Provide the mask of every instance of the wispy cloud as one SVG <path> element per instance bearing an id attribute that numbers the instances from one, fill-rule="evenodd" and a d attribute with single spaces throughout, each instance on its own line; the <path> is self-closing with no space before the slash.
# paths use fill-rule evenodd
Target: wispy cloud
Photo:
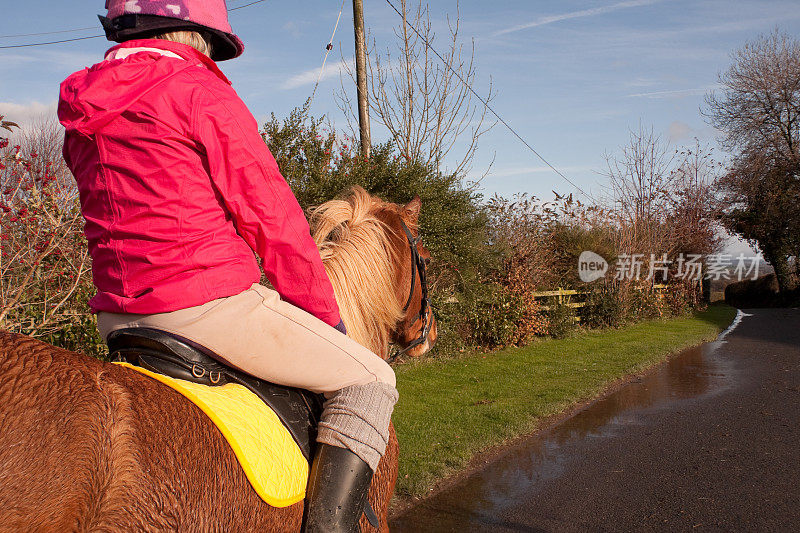
<path id="1" fill-rule="evenodd" d="M 721 135 L 722 132 L 710 126 L 694 127 L 683 121 L 676 120 L 670 123 L 668 127 L 667 132 L 669 142 L 675 144 L 682 143 L 691 139 L 696 138 L 702 141 L 710 141 Z"/>
<path id="2" fill-rule="evenodd" d="M 31 63 L 38 61 L 32 55 L 7 53 L 0 55 L 0 65 L 4 68 L 9 68 L 21 66 Z"/>
<path id="3" fill-rule="evenodd" d="M 671 143 L 678 142 L 690 138 L 694 130 L 686 123 L 682 121 L 672 121 L 668 128 L 668 138 Z"/>
<path id="4" fill-rule="evenodd" d="M 494 170 L 488 175 L 494 178 L 501 178 L 518 176 L 531 174 L 548 173 L 553 173 L 552 168 L 545 166 L 524 166 L 520 167 L 516 167 Z M 569 174 L 591 171 L 593 167 L 587 166 L 569 166 L 567 167 L 557 167 L 561 172 Z"/>
<path id="5" fill-rule="evenodd" d="M 294 21 L 290 21 L 283 25 L 283 29 L 289 33 L 292 36 L 296 38 L 301 37 L 302 33 L 300 29 L 300 25 Z"/>
<path id="6" fill-rule="evenodd" d="M 47 64 L 49 69 L 56 68 L 67 72 L 95 64 L 102 60 L 102 50 L 95 54 L 86 52 L 66 52 L 54 50 L 35 50 L 28 53 L 18 53 L 0 54 L 0 66 L 4 69 L 22 68 L 26 69 L 33 68 L 37 68 L 34 64 Z"/>
<path id="7" fill-rule="evenodd" d="M 496 36 L 554 23 L 565 20 L 599 15 L 623 9 L 651 5 L 660 2 L 664 0 L 629 0 L 606 6 L 576 11 L 561 14 L 542 17 L 528 23 L 507 28 L 499 31 L 494 34 Z"/>
<path id="8" fill-rule="evenodd" d="M 314 84 L 320 75 L 320 68 L 313 68 L 297 74 L 288 78 L 281 86 L 282 89 L 291 89 Z M 350 58 L 331 64 L 327 64 L 320 78 L 320 82 L 339 75 L 341 71 L 347 68 L 353 69 L 354 58 Z"/>
<path id="9" fill-rule="evenodd" d="M 650 77 L 638 77 L 635 79 L 626 81 L 624 84 L 629 87 L 643 88 L 646 87 L 653 87 L 659 83 L 659 79 Z"/>
<path id="10" fill-rule="evenodd" d="M 686 89 L 657 91 L 629 94 L 626 97 L 635 98 L 648 98 L 652 99 L 667 98 L 681 98 L 691 96 L 703 95 L 709 91 L 719 88 L 717 84 L 702 87 Z"/>
<path id="11" fill-rule="evenodd" d="M 0 102 L 0 115 L 4 115 L 5 119 L 15 122 L 24 127 L 25 125 L 43 118 L 49 119 L 55 118 L 57 105 L 56 100 L 46 104 L 36 101 L 25 104 L 19 104 L 11 102 Z"/>

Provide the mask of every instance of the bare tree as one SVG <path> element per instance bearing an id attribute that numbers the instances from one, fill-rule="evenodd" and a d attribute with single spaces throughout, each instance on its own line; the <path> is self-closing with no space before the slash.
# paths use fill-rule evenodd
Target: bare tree
<path id="1" fill-rule="evenodd" d="M 724 133 L 724 146 L 735 154 L 730 170 L 721 182 L 720 193 L 727 206 L 724 219 L 728 228 L 749 241 L 757 243 L 775 270 L 781 290 L 791 290 L 797 285 L 797 265 L 800 248 L 800 152 L 800 41 L 776 30 L 770 34 L 747 44 L 733 54 L 733 65 L 718 78 L 723 88 L 721 92 L 707 95 L 705 113 L 712 124 Z"/>
<path id="2" fill-rule="evenodd" d="M 439 58 L 432 48 L 436 38 L 431 22 L 429 5 L 420 1 L 410 14 L 406 0 L 401 0 L 402 21 L 394 31 L 397 41 L 395 50 L 388 46 L 384 53 L 378 51 L 374 41 L 368 52 L 368 79 L 371 117 L 387 128 L 402 155 L 409 160 L 431 164 L 440 170 L 447 156 L 454 166 L 448 169 L 461 176 L 469 172 L 480 138 L 496 124 L 487 120 L 487 109 L 472 92 L 475 83 L 474 42 L 466 49 L 460 38 L 460 16 L 457 3 L 455 19 L 448 18 L 447 51 Z M 343 86 L 337 97 L 355 139 L 357 115 L 352 101 Z M 494 96 L 491 80 L 485 98 L 488 103 Z M 354 79 L 352 68 L 346 67 L 350 78 Z M 460 151 L 456 157 L 454 150 Z"/>
<path id="3" fill-rule="evenodd" d="M 694 147 L 673 151 L 655 134 L 652 127 L 648 130 L 640 125 L 638 131 L 630 131 L 630 141 L 617 156 L 606 156 L 608 167 L 607 173 L 613 206 L 608 210 L 616 219 L 618 247 L 624 253 L 654 254 L 660 257 L 665 254 L 673 261 L 678 254 L 709 254 L 717 250 L 719 242 L 716 229 L 717 208 L 712 191 L 720 170 L 720 165 L 713 159 L 711 150 L 704 148 L 696 139 Z"/>
<path id="4" fill-rule="evenodd" d="M 723 168 L 722 164 L 713 158 L 713 149 L 701 145 L 696 138 L 694 147 L 681 149 L 678 153 L 678 162 L 672 173 L 671 188 L 669 196 L 670 207 L 667 222 L 670 228 L 671 240 L 677 252 L 696 254 L 710 254 L 718 251 L 721 243 L 718 233 L 719 225 L 718 221 L 719 207 L 714 195 L 714 190 Z"/>
<path id="5" fill-rule="evenodd" d="M 654 131 L 652 127 L 648 130 L 640 124 L 637 131 L 630 130 L 630 142 L 618 156 L 606 155 L 607 168 L 605 175 L 608 179 L 612 200 L 614 206 L 611 210 L 617 214 L 620 224 L 627 230 L 621 233 L 620 250 L 626 253 L 667 253 L 672 250 L 665 249 L 667 230 L 665 224 L 670 208 L 670 198 L 674 177 L 672 166 L 675 155 Z"/>
<path id="6" fill-rule="evenodd" d="M 772 33 L 744 46 L 732 54 L 733 65 L 718 77 L 723 88 L 720 93 L 712 92 L 706 96 L 707 109 L 705 113 L 713 125 L 724 133 L 724 147 L 736 153 L 753 152 L 768 153 L 795 164 L 800 163 L 800 51 L 800 42 L 777 30 Z"/>

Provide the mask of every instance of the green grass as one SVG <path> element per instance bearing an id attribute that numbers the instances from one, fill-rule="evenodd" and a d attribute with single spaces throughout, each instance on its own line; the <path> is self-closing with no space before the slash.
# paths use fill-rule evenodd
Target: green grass
<path id="1" fill-rule="evenodd" d="M 713 339 L 731 322 L 736 309 L 722 305 L 715 305 L 691 317 L 648 321 L 615 330 L 590 331 L 564 340 L 544 340 L 525 347 L 441 360 L 433 359 L 410 363 L 396 368 L 400 398 L 393 419 L 401 446 L 400 471 L 396 493 L 402 497 L 417 496 L 425 493 L 436 481 L 463 468 L 477 452 L 534 430 L 542 418 L 562 412 L 577 403 L 597 396 L 612 382 L 629 374 L 644 370 L 683 348 Z"/>

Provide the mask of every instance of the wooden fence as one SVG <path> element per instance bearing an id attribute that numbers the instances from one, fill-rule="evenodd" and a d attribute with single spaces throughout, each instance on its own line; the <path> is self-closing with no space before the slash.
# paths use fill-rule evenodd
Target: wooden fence
<path id="1" fill-rule="evenodd" d="M 564 289 L 560 288 L 556 290 L 535 292 L 531 295 L 537 300 L 547 300 L 554 297 L 559 305 L 565 305 L 574 309 L 580 308 L 586 306 L 585 298 L 591 291 L 586 290 Z M 668 287 L 664 284 L 656 284 L 651 287 L 660 294 Z M 541 309 L 546 311 L 551 308 L 547 305 L 542 305 Z M 575 320 L 580 322 L 580 317 L 576 315 Z M 573 297 L 583 301 L 572 301 Z"/>

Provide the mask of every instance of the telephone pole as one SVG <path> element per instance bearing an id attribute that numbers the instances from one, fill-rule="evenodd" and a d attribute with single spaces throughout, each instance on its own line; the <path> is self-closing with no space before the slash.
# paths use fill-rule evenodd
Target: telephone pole
<path id="1" fill-rule="evenodd" d="M 363 12 L 363 0 L 353 0 L 353 6 L 355 37 L 355 50 L 356 72 L 357 90 L 359 115 L 360 138 L 362 155 L 366 158 L 369 158 L 371 145 L 367 85 L 365 36 Z"/>

